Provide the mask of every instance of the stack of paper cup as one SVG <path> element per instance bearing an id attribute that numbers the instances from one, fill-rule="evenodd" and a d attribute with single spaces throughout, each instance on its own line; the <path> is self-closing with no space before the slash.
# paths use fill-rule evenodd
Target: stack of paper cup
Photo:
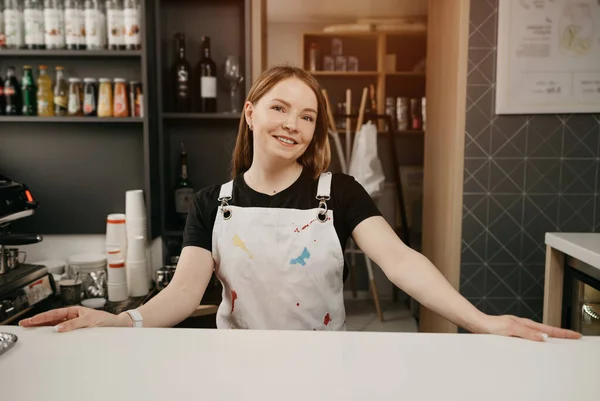
<path id="1" fill-rule="evenodd" d="M 146 241 L 144 236 L 131 236 L 128 240 L 128 245 L 129 245 L 126 264 L 127 268 L 127 283 L 130 296 L 135 297 L 145 296 L 149 291 L 149 285 L 146 252 Z"/>
<path id="2" fill-rule="evenodd" d="M 121 213 L 116 213 L 107 215 L 105 247 L 108 255 L 108 249 L 118 249 L 122 255 L 120 258 L 125 259 L 127 244 L 126 215 Z M 107 258 L 109 258 L 107 254 Z"/>
<path id="3" fill-rule="evenodd" d="M 132 237 L 144 237 L 144 248 L 148 282 L 149 287 L 152 281 L 151 267 L 149 253 L 147 246 L 147 231 L 146 208 L 144 198 L 144 194 L 142 190 L 130 190 L 126 192 L 126 228 L 128 241 Z M 129 259 L 126 255 L 125 260 L 129 263 Z"/>
<path id="4" fill-rule="evenodd" d="M 108 300 L 111 302 L 120 302 L 126 300 L 128 297 L 128 289 L 126 275 L 125 260 L 114 260 L 109 262 L 108 269 L 108 281 L 107 285 L 108 289 Z"/>

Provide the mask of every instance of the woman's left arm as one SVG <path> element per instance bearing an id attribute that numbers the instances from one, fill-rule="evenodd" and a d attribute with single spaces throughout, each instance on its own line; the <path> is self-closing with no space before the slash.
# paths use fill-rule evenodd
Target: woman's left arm
<path id="1" fill-rule="evenodd" d="M 547 336 L 565 338 L 581 338 L 580 334 L 572 331 L 553 327 L 538 323 L 531 320 L 508 315 L 500 316 L 491 316 L 480 311 L 459 293 L 452 286 L 432 263 L 423 255 L 405 245 L 392 229 L 383 217 L 376 216 L 365 219 L 357 225 L 352 234 L 353 239 L 363 252 L 383 270 L 389 280 L 423 305 L 459 326 L 474 333 L 485 333 L 519 337 L 543 342 Z"/>

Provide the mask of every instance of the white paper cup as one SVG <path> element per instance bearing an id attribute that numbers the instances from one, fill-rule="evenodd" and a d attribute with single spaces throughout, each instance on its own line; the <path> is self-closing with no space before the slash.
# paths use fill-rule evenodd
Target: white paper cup
<path id="1" fill-rule="evenodd" d="M 121 248 L 119 247 L 108 247 L 106 248 L 107 260 L 109 264 L 112 262 L 121 260 L 125 260 L 125 255 L 121 252 Z"/>
<path id="2" fill-rule="evenodd" d="M 108 295 L 108 300 L 111 302 L 119 302 L 127 300 L 129 296 L 128 293 L 128 288 L 126 283 L 115 284 L 107 283 Z"/>
<path id="3" fill-rule="evenodd" d="M 118 260 L 109 263 L 108 270 L 108 284 L 121 284 L 126 283 L 127 279 L 126 274 L 125 260 Z"/>
<path id="4" fill-rule="evenodd" d="M 134 237 L 129 237 L 128 242 L 127 262 L 144 261 L 146 260 L 146 238 L 143 236 L 132 236 Z"/>
<path id="5" fill-rule="evenodd" d="M 126 213 L 127 219 L 132 219 L 132 221 L 146 217 L 146 211 L 143 190 L 140 189 L 136 190 L 132 190 L 126 191 Z"/>
<path id="6" fill-rule="evenodd" d="M 138 297 L 147 295 L 149 291 L 149 283 L 147 271 L 146 265 L 141 268 L 127 268 L 127 284 L 130 297 Z"/>

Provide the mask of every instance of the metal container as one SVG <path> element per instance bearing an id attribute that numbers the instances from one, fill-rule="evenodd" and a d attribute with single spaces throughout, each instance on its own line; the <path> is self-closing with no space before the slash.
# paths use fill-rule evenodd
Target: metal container
<path id="1" fill-rule="evenodd" d="M 81 297 L 83 286 L 83 282 L 80 280 L 76 281 L 71 279 L 69 280 L 63 280 L 59 282 L 60 288 L 60 294 L 63 305 L 78 305 L 81 301 L 82 297 Z"/>

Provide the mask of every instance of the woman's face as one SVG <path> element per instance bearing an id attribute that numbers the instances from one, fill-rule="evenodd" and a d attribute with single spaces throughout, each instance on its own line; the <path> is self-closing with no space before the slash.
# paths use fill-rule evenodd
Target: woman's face
<path id="1" fill-rule="evenodd" d="M 273 157 L 290 161 L 296 161 L 307 149 L 314 135 L 317 117 L 318 103 L 316 95 L 309 86 L 299 79 L 295 78 L 288 78 L 278 83 L 254 104 L 247 101 L 245 111 L 246 119 L 253 132 L 254 157 L 269 158 Z"/>

